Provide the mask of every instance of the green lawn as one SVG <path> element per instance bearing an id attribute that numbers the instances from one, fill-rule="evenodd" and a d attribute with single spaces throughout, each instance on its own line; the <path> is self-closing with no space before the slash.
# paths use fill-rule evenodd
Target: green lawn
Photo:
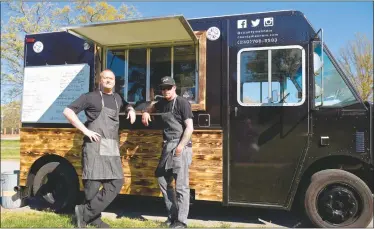
<path id="1" fill-rule="evenodd" d="M 1 160 L 14 159 L 19 159 L 20 157 L 20 141 L 18 140 L 1 140 Z"/>
<path id="2" fill-rule="evenodd" d="M 1 211 L 1 227 L 4 228 L 63 228 L 74 228 L 75 226 L 72 215 L 59 215 L 54 213 L 48 212 L 21 212 Z M 148 220 L 133 219 L 124 217 L 119 219 L 111 219 L 103 217 L 103 221 L 107 222 L 111 227 L 120 228 L 158 228 L 162 227 L 167 228 L 161 222 Z M 189 225 L 189 227 L 204 227 L 201 225 Z M 224 224 L 220 226 L 222 227 L 228 226 Z"/>

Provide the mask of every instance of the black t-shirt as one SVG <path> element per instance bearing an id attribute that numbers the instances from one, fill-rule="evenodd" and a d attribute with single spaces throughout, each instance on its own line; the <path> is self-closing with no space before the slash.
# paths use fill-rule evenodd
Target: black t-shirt
<path id="1" fill-rule="evenodd" d="M 174 116 L 179 123 L 185 128 L 185 123 L 183 122 L 187 119 L 191 119 L 194 117 L 192 112 L 191 105 L 188 100 L 180 96 L 177 96 L 176 99 L 175 105 L 173 111 Z M 174 100 L 169 101 L 163 98 L 155 104 L 156 113 L 157 112 L 163 113 L 170 112 L 172 109 Z"/>
<path id="2" fill-rule="evenodd" d="M 90 92 L 83 94 L 77 99 L 69 105 L 67 107 L 74 111 L 77 114 L 84 110 L 87 117 L 87 122 L 91 122 L 95 120 L 99 115 L 102 109 L 102 101 L 101 96 L 99 91 L 93 91 L 95 92 Z M 116 98 L 117 103 L 119 108 L 120 108 L 120 112 L 125 111 L 129 104 L 117 93 L 109 94 L 102 93 L 104 104 L 104 106 L 111 109 L 116 110 L 116 103 L 114 98 Z"/>

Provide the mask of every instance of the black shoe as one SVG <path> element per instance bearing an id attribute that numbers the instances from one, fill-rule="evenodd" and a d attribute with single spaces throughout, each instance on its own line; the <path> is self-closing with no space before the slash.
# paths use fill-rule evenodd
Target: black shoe
<path id="1" fill-rule="evenodd" d="M 101 218 L 99 218 L 90 223 L 90 225 L 91 225 L 97 228 L 110 228 L 110 225 L 101 220 Z"/>
<path id="2" fill-rule="evenodd" d="M 174 222 L 175 221 L 168 218 L 165 222 L 162 223 L 168 227 L 170 227 Z"/>
<path id="3" fill-rule="evenodd" d="M 179 221 L 175 221 L 171 226 L 170 224 L 170 228 L 187 228 L 187 225 L 186 224 Z"/>
<path id="4" fill-rule="evenodd" d="M 86 228 L 86 224 L 83 218 L 83 206 L 81 205 L 76 205 L 75 208 L 75 213 L 77 225 L 78 228 Z"/>

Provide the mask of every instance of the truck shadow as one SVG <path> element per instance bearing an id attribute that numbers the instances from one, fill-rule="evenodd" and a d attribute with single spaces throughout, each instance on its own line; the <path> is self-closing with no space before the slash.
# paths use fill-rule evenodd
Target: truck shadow
<path id="1" fill-rule="evenodd" d="M 235 223 L 248 224 L 255 224 L 254 227 L 275 227 L 279 226 L 291 228 L 302 228 L 313 227 L 304 216 L 300 214 L 303 210 L 294 210 L 290 212 L 281 210 L 259 209 L 244 207 L 230 207 L 222 206 L 221 203 L 205 201 L 195 201 L 190 207 L 189 216 L 189 220 L 214 221 L 218 221 L 222 222 L 222 225 Z M 115 213 L 117 218 L 126 217 L 135 219 L 148 220 L 146 216 L 157 217 L 164 217 L 162 221 L 166 220 L 166 211 L 162 198 L 119 195 L 115 200 L 105 211 L 106 212 Z M 273 224 L 266 224 L 261 221 L 265 221 Z"/>

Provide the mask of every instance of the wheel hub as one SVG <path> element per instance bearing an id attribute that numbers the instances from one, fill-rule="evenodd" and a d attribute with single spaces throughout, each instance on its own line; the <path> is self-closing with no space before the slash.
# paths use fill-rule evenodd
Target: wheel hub
<path id="1" fill-rule="evenodd" d="M 45 177 L 43 179 L 43 186 L 44 186 L 42 194 L 45 200 L 51 204 L 52 204 L 61 199 L 65 198 L 66 193 L 64 193 L 64 189 L 66 186 L 66 182 L 65 184 L 63 174 L 50 173 Z"/>
<path id="2" fill-rule="evenodd" d="M 323 220 L 327 221 L 332 224 L 339 225 L 350 223 L 354 221 L 359 216 L 360 203 L 359 199 L 354 190 L 350 187 L 346 185 L 342 184 L 332 185 L 325 188 L 318 196 L 318 201 L 317 199 L 318 207 L 318 211 Z"/>

